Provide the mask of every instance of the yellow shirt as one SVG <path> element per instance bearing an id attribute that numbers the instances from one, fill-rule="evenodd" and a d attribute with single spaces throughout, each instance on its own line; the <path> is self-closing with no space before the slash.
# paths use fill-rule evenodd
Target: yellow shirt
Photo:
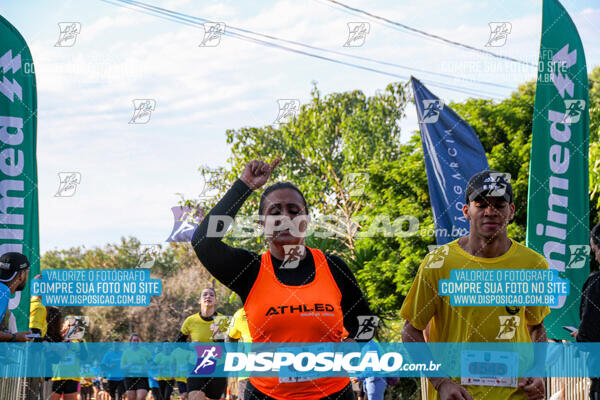
<path id="1" fill-rule="evenodd" d="M 240 308 L 233 316 L 227 333 L 229 337 L 240 340 L 241 342 L 248 343 L 252 343 L 252 338 L 249 329 L 247 321 L 247 317 L 244 308 Z M 238 380 L 248 379 L 248 376 L 239 376 Z"/>
<path id="2" fill-rule="evenodd" d="M 159 352 L 161 353 L 156 354 L 154 358 L 154 363 L 156 364 L 158 372 L 169 370 L 173 361 L 172 355 L 163 353 L 164 352 Z M 168 377 L 157 377 L 154 379 L 159 380 L 169 380 L 172 378 Z"/>
<path id="3" fill-rule="evenodd" d="M 40 296 L 32 296 L 30 303 L 30 310 L 29 329 L 39 329 L 41 332 L 41 336 L 45 338 L 47 330 L 47 325 L 46 318 L 47 312 L 45 306 L 42 304 Z"/>
<path id="4" fill-rule="evenodd" d="M 230 323 L 228 334 L 231 338 L 240 340 L 245 343 L 252 343 L 252 338 L 249 329 L 246 315 L 245 311 L 242 307 L 234 314 Z"/>
<path id="5" fill-rule="evenodd" d="M 148 369 L 148 365 L 152 359 L 151 353 L 145 348 L 137 348 L 133 347 L 135 348 L 128 349 L 124 351 L 121 360 L 121 368 L 127 375 L 127 371 L 138 374 L 147 370 Z M 135 343 L 131 345 L 135 347 Z"/>
<path id="6" fill-rule="evenodd" d="M 212 336 L 212 332 L 210 327 L 215 321 L 213 320 L 209 321 L 205 321 L 200 315 L 200 313 L 195 313 L 185 319 L 182 325 L 181 329 L 181 333 L 190 336 L 191 342 L 201 342 L 199 343 L 213 342 Z M 216 316 L 221 316 L 221 314 L 217 313 Z"/>
<path id="7" fill-rule="evenodd" d="M 71 380 L 80 382 L 84 378 L 78 377 L 73 377 L 74 373 L 80 373 L 80 368 L 79 357 L 70 345 L 66 345 L 64 351 L 59 354 L 61 360 L 56 364 L 52 364 L 53 376 L 50 381 Z M 83 340 L 73 340 L 72 343 L 83 343 Z"/>
<path id="8" fill-rule="evenodd" d="M 503 306 L 451 306 L 449 297 L 438 295 L 439 279 L 450 279 L 450 271 L 458 269 L 548 269 L 548 265 L 544 257 L 530 249 L 513 241 L 508 251 L 500 257 L 492 258 L 485 258 L 473 256 L 466 252 L 458 245 L 457 240 L 438 248 L 427 256 L 420 266 L 414 282 L 401 308 L 401 316 L 412 324 L 416 329 L 424 330 L 429 323 L 429 342 L 532 342 L 527 326 L 540 324 L 550 311 L 548 306 L 527 306 L 510 308 Z M 524 392 L 511 387 L 464 386 L 475 399 L 526 399 Z M 438 399 L 437 392 L 430 383 L 428 389 L 430 400 Z M 531 355 L 520 354 L 520 362 L 531 362 Z M 446 354 L 445 357 L 460 357 Z M 455 379 L 459 384 L 461 379 Z"/>
<path id="9" fill-rule="evenodd" d="M 182 348 L 175 348 L 171 354 L 172 359 L 176 366 L 177 375 L 180 375 L 174 379 L 177 381 L 187 383 L 187 377 L 190 373 L 194 366 L 197 358 L 195 353 L 193 351 L 189 351 Z"/>

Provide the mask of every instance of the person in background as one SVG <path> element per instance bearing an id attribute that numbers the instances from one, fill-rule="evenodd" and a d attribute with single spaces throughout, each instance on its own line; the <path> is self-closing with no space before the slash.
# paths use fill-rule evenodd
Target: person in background
<path id="1" fill-rule="evenodd" d="M 233 315 L 225 340 L 227 342 L 233 342 L 252 343 L 252 338 L 249 329 L 245 312 L 243 306 Z M 248 376 L 238 377 L 237 394 L 238 399 L 244 400 L 244 394 L 248 380 Z"/>
<path id="2" fill-rule="evenodd" d="M 84 377 L 80 378 L 80 400 L 91 400 L 92 398 L 96 399 L 98 398 L 94 395 L 93 378 L 89 377 Z M 89 370 L 91 370 L 90 366 L 87 366 Z"/>
<path id="3" fill-rule="evenodd" d="M 46 318 L 47 314 L 46 307 L 42 304 L 41 300 L 41 296 L 31 296 L 30 307 L 30 311 L 29 328 L 33 334 L 38 334 L 40 337 L 39 341 L 41 341 L 44 336 L 46 336 L 47 329 L 47 325 Z M 39 274 L 32 279 L 41 279 L 41 275 Z"/>
<path id="4" fill-rule="evenodd" d="M 48 306 L 46 309 L 46 326 L 47 328 L 46 333 L 43 338 L 43 341 L 48 342 L 58 342 L 62 341 L 62 335 L 61 331 L 62 327 L 62 315 L 59 309 L 54 306 Z M 42 391 L 43 393 L 43 399 L 47 399 L 51 397 L 52 389 L 52 382 L 50 377 L 45 377 Z M 47 354 L 48 361 L 53 360 L 59 361 L 58 355 L 51 354 Z"/>
<path id="5" fill-rule="evenodd" d="M 22 332 L 17 332 L 16 326 L 11 326 L 10 319 L 9 302 L 10 298 L 16 291 L 20 291 L 25 288 L 27 281 L 30 264 L 26 256 L 20 253 L 14 252 L 9 252 L 0 256 L 0 342 L 25 342 L 31 340 L 26 336 L 32 333 L 30 331 Z"/>
<path id="6" fill-rule="evenodd" d="M 122 353 L 118 351 L 117 345 L 113 345 L 112 349 L 105 354 L 102 360 L 102 364 L 105 371 L 107 371 L 106 377 L 107 381 L 108 391 L 111 400 L 120 400 L 125 392 L 123 373 L 120 367 Z"/>
<path id="7" fill-rule="evenodd" d="M 189 372 L 189 368 L 195 364 L 196 360 L 196 355 L 193 351 L 180 348 L 175 348 L 171 354 L 172 360 L 175 364 L 176 375 L 175 380 L 177 388 L 182 400 L 187 400 L 188 396 L 187 381 L 187 376 Z"/>
<path id="8" fill-rule="evenodd" d="M 351 382 L 354 393 L 356 400 L 364 400 L 366 399 L 365 394 L 362 383 L 357 377 L 351 377 Z"/>
<path id="9" fill-rule="evenodd" d="M 154 360 L 153 360 L 156 367 L 157 375 L 156 381 L 158 382 L 161 399 L 166 400 L 170 400 L 175 384 L 175 380 L 171 377 L 165 377 L 163 371 L 165 372 L 172 371 L 172 366 L 174 363 L 172 355 L 169 352 L 168 344 L 164 342 L 161 351 L 154 355 Z"/>
<path id="10" fill-rule="evenodd" d="M 75 377 L 70 377 L 66 378 L 65 376 L 72 376 L 72 371 L 79 371 L 79 363 L 77 355 L 72 349 L 65 348 L 65 350 L 59 354 L 55 355 L 58 359 L 57 363 L 53 365 L 52 390 L 51 400 L 58 400 L 62 398 L 65 400 L 78 400 L 79 386 L 79 378 Z M 47 313 L 48 328 L 47 333 L 47 338 L 52 342 L 65 342 L 64 337 L 66 332 L 62 314 L 58 308 L 48 308 Z"/>
<path id="11" fill-rule="evenodd" d="M 213 336 L 217 328 L 214 317 L 221 316 L 215 309 L 217 300 L 214 288 L 204 288 L 201 292 L 199 301 L 200 305 L 200 311 L 187 317 L 183 322 L 177 342 L 186 342 L 189 338 L 192 342 L 207 343 L 215 341 Z M 187 378 L 187 384 L 188 398 L 191 400 L 220 399 L 226 388 L 227 382 L 227 378 L 215 377 L 200 377 L 196 376 Z"/>
<path id="12" fill-rule="evenodd" d="M 149 390 L 148 376 L 139 376 L 148 370 L 148 366 L 152 360 L 152 356 L 148 350 L 139 346 L 142 340 L 139 334 L 132 333 L 129 340 L 131 347 L 124 351 L 121 360 L 120 368 L 127 374 L 131 373 L 138 376 L 128 377 L 125 378 L 125 387 L 127 400 L 144 400 Z"/>
<path id="13" fill-rule="evenodd" d="M 387 378 L 383 377 L 361 376 L 358 379 L 361 384 L 364 398 L 370 400 L 383 400 L 385 391 L 387 387 Z M 373 339 L 362 349 L 363 353 L 366 351 L 379 351 L 379 346 L 378 344 L 379 338 L 378 334 L 379 330 L 375 325 Z"/>
<path id="14" fill-rule="evenodd" d="M 154 400 L 163 400 L 163 398 L 160 392 L 160 388 L 158 382 L 154 377 L 150 376 L 149 375 L 148 380 L 148 381 L 152 398 Z"/>
<path id="15" fill-rule="evenodd" d="M 577 342 L 600 342 L 600 273 L 597 269 L 600 259 L 600 222 L 594 226 L 591 232 L 590 244 L 595 262 L 591 262 L 590 275 L 584 284 L 582 290 L 580 309 L 580 321 L 579 329 L 571 334 L 575 337 Z M 591 400 L 600 400 L 600 378 L 592 376 L 589 396 Z M 597 371 L 600 369 L 600 361 L 597 354 L 591 354 L 588 362 L 590 370 Z"/>

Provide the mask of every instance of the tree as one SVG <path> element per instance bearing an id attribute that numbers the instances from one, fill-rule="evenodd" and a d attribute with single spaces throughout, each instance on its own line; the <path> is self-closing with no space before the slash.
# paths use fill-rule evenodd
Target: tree
<path id="1" fill-rule="evenodd" d="M 361 196 L 352 195 L 358 185 L 365 184 L 358 173 L 372 163 L 398 159 L 400 155 L 400 130 L 398 121 L 403 117 L 408 95 L 405 84 L 394 83 L 387 86 L 385 90 L 369 97 L 358 91 L 331 94 L 323 98 L 315 86 L 311 92 L 312 98 L 289 123 L 259 128 L 248 127 L 227 131 L 227 141 L 231 146 L 231 155 L 228 161 L 229 167 L 218 170 L 219 179 L 213 183 L 219 193 L 228 188 L 240 175 L 245 165 L 253 159 L 270 160 L 278 156 L 282 157 L 282 161 L 275 171 L 272 181 L 291 180 L 302 190 L 314 217 L 335 217 L 336 237 L 324 238 L 312 238 L 320 244 L 328 246 L 324 250 L 354 258 L 355 234 L 358 227 L 351 219 L 366 205 Z M 258 208 L 258 196 L 252 196 L 241 210 L 241 215 L 255 215 Z M 184 204 L 194 206 L 199 205 L 206 209 L 212 207 L 216 198 L 191 200 Z M 263 247 L 258 239 L 237 240 L 238 244 L 257 251 Z M 212 172 L 207 166 L 200 169 L 206 180 Z"/>
<path id="2" fill-rule="evenodd" d="M 405 154 L 396 161 L 369 166 L 370 182 L 366 191 L 371 210 L 363 210 L 370 218 L 387 210 L 392 220 L 405 215 L 412 215 L 420 222 L 417 233 L 408 237 L 378 235 L 362 239 L 357 244 L 357 253 L 365 255 L 359 259 L 363 266 L 357 265 L 357 276 L 367 295 L 374 310 L 380 314 L 396 318 L 403 300 L 411 286 L 419 264 L 427 252 L 427 246 L 434 244 L 433 231 L 433 222 L 422 150 L 419 134 L 415 132 L 408 143 L 400 150 Z M 522 85 L 508 98 L 498 103 L 489 100 L 473 99 L 449 105 L 474 128 L 486 152 L 490 168 L 498 171 L 511 173 L 516 209 L 515 219 L 509 226 L 509 235 L 524 244 L 526 231 L 526 219 L 532 122 L 535 93 L 535 82 L 529 82 Z M 591 226 L 597 222 L 600 199 L 600 147 L 597 142 L 600 123 L 600 84 L 591 82 L 590 101 L 590 213 Z M 600 83 L 600 68 L 595 68 L 590 77 Z"/>
<path id="3" fill-rule="evenodd" d="M 189 244 L 170 243 L 165 249 L 161 247 L 152 255 L 154 262 L 150 269 L 152 278 L 162 280 L 162 295 L 151 297 L 151 304 L 147 307 L 61 307 L 63 315 L 84 315 L 90 317 L 90 326 L 86 336 L 87 341 L 123 341 L 134 331 L 139 334 L 147 341 L 169 341 L 175 338 L 185 317 L 199 310 L 198 300 L 202 289 L 208 287 L 214 287 L 217 294 L 218 310 L 225 315 L 232 315 L 241 305 L 239 298 L 232 295 L 232 291 L 218 283 L 201 265 Z M 148 262 L 141 252 L 142 246 L 136 238 L 122 238 L 120 244 L 108 244 L 102 248 L 73 247 L 69 249 L 48 251 L 42 257 L 41 264 L 44 269 L 131 269 L 139 267 L 140 262 Z"/>

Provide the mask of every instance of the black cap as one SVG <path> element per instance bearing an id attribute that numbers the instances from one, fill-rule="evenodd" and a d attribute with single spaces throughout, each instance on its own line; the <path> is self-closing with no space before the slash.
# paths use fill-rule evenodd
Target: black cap
<path id="1" fill-rule="evenodd" d="M 466 190 L 466 204 L 474 200 L 478 197 L 497 197 L 502 198 L 512 204 L 513 196 L 512 186 L 510 182 L 510 174 L 490 170 L 486 170 L 473 175 L 469 180 Z"/>
<path id="2" fill-rule="evenodd" d="M 0 282 L 7 282 L 12 280 L 16 275 L 19 271 L 24 270 L 30 267 L 30 264 L 26 256 L 20 253 L 16 252 L 9 252 L 0 256 Z"/>

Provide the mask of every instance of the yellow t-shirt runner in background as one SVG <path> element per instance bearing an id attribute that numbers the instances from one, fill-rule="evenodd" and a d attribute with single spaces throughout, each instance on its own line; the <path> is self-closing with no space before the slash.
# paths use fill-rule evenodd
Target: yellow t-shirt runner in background
<path id="1" fill-rule="evenodd" d="M 172 361 L 175 365 L 176 376 L 175 379 L 178 382 L 187 383 L 187 377 L 193 369 L 198 356 L 193 351 L 189 351 L 182 348 L 175 348 L 171 354 Z"/>
<path id="2" fill-rule="evenodd" d="M 424 330 L 430 322 L 428 342 L 532 342 L 527 326 L 540 324 L 550 311 L 548 306 L 507 307 L 503 306 L 450 306 L 450 297 L 438 295 L 439 279 L 450 279 L 450 271 L 458 269 L 548 269 L 548 265 L 543 256 L 524 246 L 511 240 L 512 244 L 508 251 L 500 257 L 492 258 L 485 258 L 473 256 L 466 252 L 454 241 L 438 248 L 427 256 L 420 266 L 414 282 L 401 308 L 401 316 L 412 324 L 416 329 Z M 464 386 L 475 399 L 513 400 L 518 399 L 526 399 L 525 393 L 517 388 L 507 387 L 473 386 Z M 437 392 L 429 382 L 428 386 L 429 398 L 433 400 L 438 399 Z M 460 384 L 460 378 L 454 380 Z"/>
<path id="3" fill-rule="evenodd" d="M 39 329 L 41 332 L 41 336 L 42 338 L 46 336 L 47 328 L 47 323 L 46 319 L 47 313 L 45 306 L 42 304 L 40 296 L 32 296 L 30 302 L 30 310 L 29 329 Z"/>
<path id="4" fill-rule="evenodd" d="M 149 364 L 152 360 L 152 355 L 146 348 L 142 347 L 137 347 L 135 343 L 131 343 L 132 347 L 125 350 L 121 358 L 121 368 L 124 372 L 126 376 L 128 372 L 136 374 L 141 374 L 149 369 Z"/>
<path id="5" fill-rule="evenodd" d="M 240 309 L 236 311 L 232 318 L 228 332 L 228 334 L 231 338 L 240 340 L 245 343 L 252 343 L 252 338 L 249 329 L 245 312 L 244 308 L 240 308 Z"/>
<path id="6" fill-rule="evenodd" d="M 210 327 L 215 321 L 213 320 L 207 321 L 202 318 L 199 313 L 194 313 L 196 314 L 191 315 L 185 319 L 183 325 L 182 323 L 181 331 L 184 335 L 189 336 L 192 342 L 197 342 L 204 343 L 213 342 L 212 336 L 212 332 Z M 214 316 L 222 316 L 222 314 L 218 313 Z"/>
<path id="7" fill-rule="evenodd" d="M 252 338 L 248 326 L 246 314 L 244 308 L 242 307 L 234 313 L 228 331 L 228 336 L 241 342 L 246 343 L 252 343 Z M 239 376 L 238 381 L 248 379 L 248 376 Z"/>

